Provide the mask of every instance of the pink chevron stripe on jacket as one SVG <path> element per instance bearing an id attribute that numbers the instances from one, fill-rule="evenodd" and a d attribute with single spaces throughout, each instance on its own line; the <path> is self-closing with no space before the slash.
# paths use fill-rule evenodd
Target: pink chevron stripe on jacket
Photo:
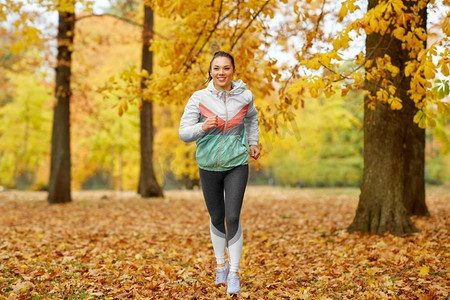
<path id="1" fill-rule="evenodd" d="M 238 111 L 238 112 L 235 116 L 228 120 L 227 129 L 228 130 L 236 126 L 241 123 L 247 113 L 250 103 L 248 103 L 248 104 Z M 199 103 L 200 114 L 207 118 L 214 116 L 216 116 L 216 114 L 206 107 L 206 106 L 201 103 Z M 218 128 L 223 131 L 225 128 L 225 122 L 222 118 L 218 117 Z"/>

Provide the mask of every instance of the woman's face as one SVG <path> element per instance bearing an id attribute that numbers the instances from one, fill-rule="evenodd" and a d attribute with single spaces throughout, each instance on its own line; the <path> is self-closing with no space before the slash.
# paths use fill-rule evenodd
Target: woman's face
<path id="1" fill-rule="evenodd" d="M 213 80 L 214 85 L 217 90 L 226 90 L 231 91 L 231 84 L 234 73 L 234 69 L 231 60 L 227 57 L 221 56 L 217 56 L 212 62 L 211 67 L 210 74 Z"/>

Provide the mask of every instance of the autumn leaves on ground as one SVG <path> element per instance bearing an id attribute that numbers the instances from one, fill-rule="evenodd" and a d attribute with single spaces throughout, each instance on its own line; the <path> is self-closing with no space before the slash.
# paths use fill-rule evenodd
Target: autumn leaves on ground
<path id="1" fill-rule="evenodd" d="M 75 192 L 71 204 L 50 206 L 45 202 L 46 193 L 16 192 L 0 192 L 0 207 L 3 215 L 0 221 L 0 299 L 119 299 L 123 298 L 150 299 L 228 299 L 225 286 L 215 286 L 213 251 L 209 236 L 209 219 L 200 191 L 167 191 L 164 199 L 141 199 L 132 193 L 96 192 Z M 345 229 L 351 222 L 357 205 L 358 189 L 289 189 L 249 186 L 242 211 L 242 224 L 244 231 L 244 245 L 241 269 L 242 292 L 236 298 L 246 299 L 446 299 L 450 292 L 449 187 L 428 188 L 427 202 L 433 218 L 413 218 L 421 233 L 405 238 L 389 236 L 363 236 L 359 234 L 348 234 Z"/>

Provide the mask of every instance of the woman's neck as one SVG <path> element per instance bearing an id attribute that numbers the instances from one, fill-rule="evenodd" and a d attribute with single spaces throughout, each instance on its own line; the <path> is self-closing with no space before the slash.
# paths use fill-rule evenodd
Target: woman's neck
<path id="1" fill-rule="evenodd" d="M 232 84 L 231 84 L 228 86 L 224 88 L 217 88 L 214 83 L 214 86 L 216 90 L 221 91 L 219 90 L 224 90 L 228 91 L 228 92 L 232 90 Z"/>

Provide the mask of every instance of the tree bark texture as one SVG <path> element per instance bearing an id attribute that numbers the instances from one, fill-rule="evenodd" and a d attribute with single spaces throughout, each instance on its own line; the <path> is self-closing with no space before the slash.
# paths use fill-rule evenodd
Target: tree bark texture
<path id="1" fill-rule="evenodd" d="M 71 58 L 73 45 L 75 18 L 74 13 L 63 12 L 59 12 L 58 37 L 57 35 L 58 48 L 56 72 L 55 97 L 57 101 L 54 107 L 54 115 L 52 129 L 51 160 L 48 199 L 48 203 L 65 203 L 71 201 L 71 172 L 70 149 L 70 121 L 71 73 Z"/>
<path id="2" fill-rule="evenodd" d="M 387 103 L 377 102 L 374 110 L 368 107 L 369 97 L 365 97 L 364 112 L 364 167 L 360 198 L 355 217 L 349 228 L 350 232 L 356 231 L 380 234 L 387 232 L 399 236 L 407 235 L 417 231 L 409 216 L 415 213 L 416 206 L 421 211 L 427 212 L 425 202 L 424 167 L 425 132 L 413 122 L 413 117 L 417 110 L 413 101 L 407 93 L 410 87 L 410 78 L 404 76 L 404 70 L 405 64 L 410 58 L 407 50 L 402 50 L 402 46 L 400 41 L 388 35 L 384 36 L 374 33 L 368 35 L 366 39 L 366 53 L 367 59 L 383 58 L 387 53 L 391 58 L 391 63 L 400 68 L 400 72 L 395 78 L 390 78 L 397 89 L 396 94 L 402 101 L 403 109 L 393 111 Z M 365 87 L 374 97 L 379 87 L 380 82 L 371 81 L 366 78 Z M 369 0 L 369 10 L 377 5 L 379 0 Z M 412 6 L 413 2 L 403 2 L 408 6 Z"/>
<path id="3" fill-rule="evenodd" d="M 138 188 L 138 193 L 143 197 L 162 197 L 163 195 L 161 187 L 158 184 L 155 176 L 153 164 L 153 139 L 154 135 L 153 114 L 153 104 L 147 99 L 142 99 L 143 104 L 140 113 L 140 149 L 141 153 L 140 174 Z M 145 5 L 144 6 L 144 21 L 142 55 L 142 69 L 147 70 L 148 74 L 152 74 L 153 64 L 153 53 L 149 50 L 151 39 L 153 36 L 153 12 L 151 8 Z M 145 84 L 143 82 L 140 87 L 145 88 Z"/>
<path id="4" fill-rule="evenodd" d="M 406 121 L 410 123 L 407 127 L 405 146 L 405 155 L 407 159 L 405 166 L 405 172 L 407 176 L 405 182 L 405 186 L 404 201 L 407 212 L 411 215 L 426 216 L 430 216 L 426 203 L 425 198 L 425 129 L 423 129 L 413 122 L 414 116 L 418 110 L 415 106 L 414 102 L 410 99 L 406 92 L 410 85 L 410 77 L 403 79 L 401 88 L 399 92 L 401 93 L 400 98 L 405 99 L 404 106 Z M 421 23 L 418 25 L 426 31 L 427 27 L 427 9 L 425 8 L 419 11 Z M 401 63 L 409 59 L 409 52 L 404 49 Z M 410 9 L 414 2 L 412 1 L 404 2 Z M 423 45 L 426 47 L 426 40 Z"/>

